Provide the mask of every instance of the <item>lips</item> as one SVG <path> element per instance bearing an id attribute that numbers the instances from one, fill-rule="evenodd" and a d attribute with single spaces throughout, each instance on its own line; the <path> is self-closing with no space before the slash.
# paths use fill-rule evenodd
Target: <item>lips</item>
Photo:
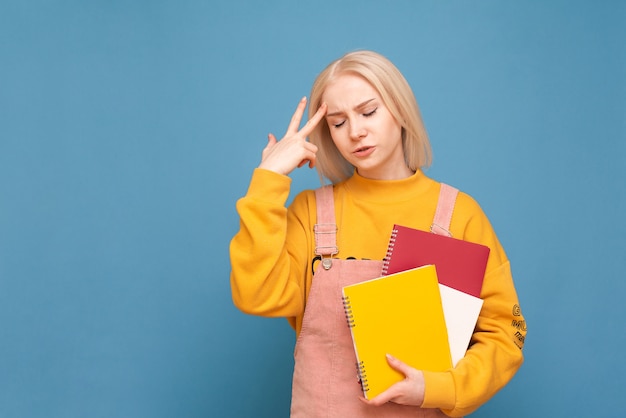
<path id="1" fill-rule="evenodd" d="M 355 156 L 362 157 L 366 156 L 370 154 L 374 151 L 375 147 L 371 146 L 363 146 L 354 150 L 353 153 Z"/>

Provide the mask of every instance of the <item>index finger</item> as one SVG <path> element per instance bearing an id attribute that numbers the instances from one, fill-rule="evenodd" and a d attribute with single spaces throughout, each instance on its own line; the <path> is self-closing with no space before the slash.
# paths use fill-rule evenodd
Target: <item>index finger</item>
<path id="1" fill-rule="evenodd" d="M 373 406 L 380 406 L 392 400 L 397 394 L 396 383 L 389 388 L 379 394 L 373 398 L 368 400 L 363 397 L 359 397 L 363 402 Z"/>
<path id="2" fill-rule="evenodd" d="M 327 107 L 326 103 L 322 103 L 316 112 L 307 122 L 302 128 L 299 132 L 305 136 L 308 136 L 315 128 L 319 123 L 326 113 Z"/>
<path id="3" fill-rule="evenodd" d="M 293 114 L 287 129 L 287 134 L 293 134 L 297 133 L 300 124 L 306 107 L 307 102 L 307 98 L 303 97 L 298 104 L 296 110 Z"/>

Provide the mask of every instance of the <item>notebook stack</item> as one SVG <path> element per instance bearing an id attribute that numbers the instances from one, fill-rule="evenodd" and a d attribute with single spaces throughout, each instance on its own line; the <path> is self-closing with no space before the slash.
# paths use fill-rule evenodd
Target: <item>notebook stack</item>
<path id="1" fill-rule="evenodd" d="M 399 225 L 394 225 L 380 277 L 343 288 L 344 307 L 352 335 L 363 392 L 366 399 L 371 399 L 405 377 L 387 365 L 386 354 L 390 354 L 418 370 L 443 371 L 455 366 L 464 357 L 471 339 L 483 302 L 480 295 L 489 252 L 488 247 L 443 235 L 439 235 Z"/>

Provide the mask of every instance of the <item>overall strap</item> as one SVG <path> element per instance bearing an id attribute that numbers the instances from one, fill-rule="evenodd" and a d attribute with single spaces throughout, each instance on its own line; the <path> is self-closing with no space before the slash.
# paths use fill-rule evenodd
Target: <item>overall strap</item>
<path id="1" fill-rule="evenodd" d="M 338 249 L 336 240 L 337 228 L 335 217 L 333 191 L 333 185 L 327 185 L 315 190 L 316 201 L 317 221 L 314 227 L 315 239 L 315 254 L 322 256 L 331 256 L 338 253 Z"/>
<path id="2" fill-rule="evenodd" d="M 437 206 L 433 222 L 430 229 L 432 233 L 440 235 L 452 236 L 449 230 L 455 203 L 459 190 L 453 187 L 443 183 L 442 182 Z"/>

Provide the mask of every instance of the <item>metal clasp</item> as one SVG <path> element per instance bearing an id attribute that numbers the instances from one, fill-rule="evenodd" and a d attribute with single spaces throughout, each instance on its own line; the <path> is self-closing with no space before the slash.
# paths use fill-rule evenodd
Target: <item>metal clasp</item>
<path id="1" fill-rule="evenodd" d="M 452 235 L 450 231 L 435 223 L 433 223 L 430 227 L 430 232 L 439 235 L 446 235 L 444 236 L 452 237 Z"/>

